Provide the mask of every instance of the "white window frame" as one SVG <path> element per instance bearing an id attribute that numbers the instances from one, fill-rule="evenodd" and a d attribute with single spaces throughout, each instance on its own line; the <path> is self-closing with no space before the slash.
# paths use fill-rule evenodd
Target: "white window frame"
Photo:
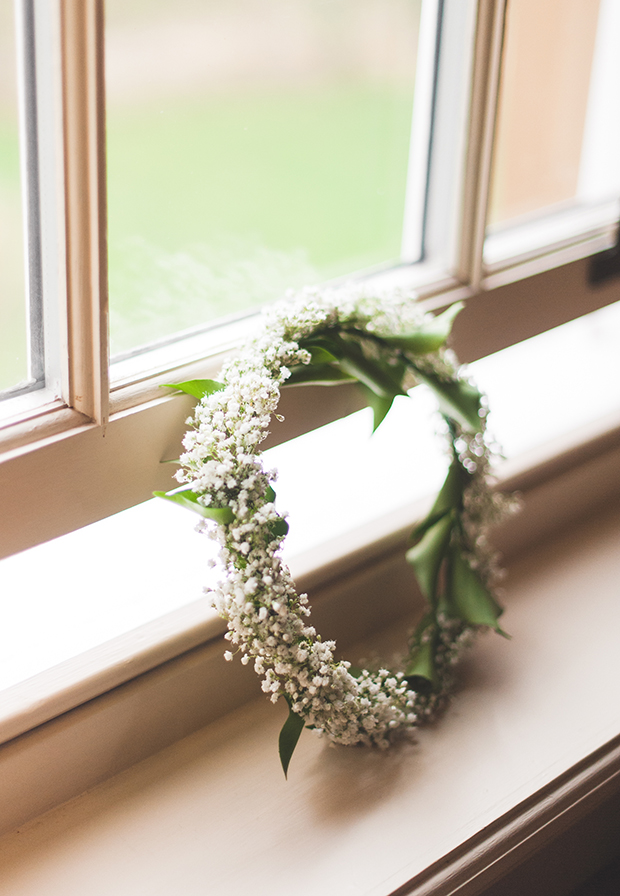
<path id="1" fill-rule="evenodd" d="M 50 382 L 57 383 L 60 396 L 44 405 L 23 408 L 0 432 L 0 490 L 6 524 L 0 552 L 4 557 L 148 499 L 154 489 L 170 487 L 170 468 L 160 462 L 176 455 L 191 404 L 187 396 L 162 394 L 159 386 L 175 377 L 216 376 L 223 359 L 238 343 L 245 325 L 231 324 L 217 330 L 218 341 L 197 337 L 189 343 L 187 361 L 180 366 L 160 361 L 158 369 L 109 384 L 107 358 L 107 301 L 103 55 L 103 0 L 32 0 L 35 16 L 48 43 L 37 45 L 37 65 L 47 66 L 51 79 L 40 88 L 53 93 L 64 124 L 59 130 L 47 119 L 39 121 L 39 145 L 50 149 L 41 164 L 56 166 L 51 195 L 42 197 L 43 210 L 61 209 L 42 246 L 42 264 L 54 286 L 58 312 L 46 320 L 46 334 L 56 333 L 61 352 L 48 351 Z M 415 288 L 429 311 L 466 298 L 467 306 L 455 325 L 455 347 L 462 361 L 471 361 L 617 300 L 617 282 L 594 289 L 587 284 L 588 257 L 613 243 L 613 228 L 609 222 L 512 258 L 493 270 L 484 268 L 483 251 L 506 0 L 425 0 L 426 9 L 442 10 L 441 53 L 466 54 L 469 33 L 473 54 L 459 63 L 468 74 L 462 81 L 462 116 L 443 115 L 442 92 L 450 88 L 441 65 L 433 88 L 439 100 L 426 147 L 430 160 L 423 262 L 376 275 L 382 283 Z M 155 627 L 147 647 L 122 678 L 100 668 L 96 686 L 99 694 L 178 655 L 178 666 L 168 668 L 168 702 L 180 699 L 188 660 L 182 654 L 197 648 L 209 634 L 190 613 L 162 647 L 162 633 Z M 356 392 L 346 386 L 330 390 L 329 405 L 322 389 L 284 391 L 282 411 L 288 421 L 277 434 L 280 441 L 347 413 L 359 406 Z M 71 703 L 50 699 L 45 717 L 49 719 L 94 696 L 85 676 L 76 666 Z M 154 749 L 167 738 L 156 734 L 159 716 L 154 711 L 148 734 Z M 40 723 L 42 716 L 26 712 L 18 733 Z M 206 647 L 206 665 L 213 670 L 219 661 Z M 455 153 L 444 153 L 446 140 L 456 147 Z"/>

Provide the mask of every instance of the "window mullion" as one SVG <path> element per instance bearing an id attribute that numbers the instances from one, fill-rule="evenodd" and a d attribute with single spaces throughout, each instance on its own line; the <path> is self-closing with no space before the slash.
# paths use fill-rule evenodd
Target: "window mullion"
<path id="1" fill-rule="evenodd" d="M 423 251 L 423 228 L 427 189 L 433 109 L 435 94 L 438 34 L 440 27 L 441 0 L 423 0 L 421 13 L 416 70 L 415 91 L 404 215 L 401 257 L 402 262 L 411 263 L 420 259 Z"/>
<path id="2" fill-rule="evenodd" d="M 65 400 L 73 407 L 98 423 L 106 422 L 108 413 L 107 278 L 103 39 L 103 0 L 61 0 L 61 47 L 62 57 L 65 208 L 69 379 Z"/>
<path id="3" fill-rule="evenodd" d="M 469 126 L 460 227 L 461 236 L 457 260 L 457 277 L 478 291 L 482 278 L 482 262 L 490 181 L 490 176 L 501 64 L 502 47 L 507 0 L 479 0 L 477 14 L 474 59 L 469 117 Z"/>

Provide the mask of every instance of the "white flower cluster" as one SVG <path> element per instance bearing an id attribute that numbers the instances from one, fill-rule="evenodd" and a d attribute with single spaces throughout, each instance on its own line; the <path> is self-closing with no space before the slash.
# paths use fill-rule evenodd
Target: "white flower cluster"
<path id="1" fill-rule="evenodd" d="M 386 747 L 393 731 L 414 726 L 438 704 L 442 694 L 431 696 L 411 690 L 402 672 L 392 673 L 385 669 L 351 674 L 349 662 L 335 660 L 335 643 L 322 640 L 308 621 L 307 597 L 297 594 L 293 580 L 279 553 L 287 525 L 275 509 L 270 482 L 275 479 L 275 471 L 264 471 L 259 448 L 278 405 L 279 388 L 286 381 L 291 366 L 310 363 L 310 353 L 299 347 L 299 341 L 332 326 L 352 326 L 372 332 L 399 334 L 420 323 L 424 316 L 409 299 L 371 296 L 352 288 L 331 291 L 307 290 L 267 311 L 262 332 L 240 356 L 226 365 L 220 377 L 225 388 L 204 397 L 196 409 L 193 426 L 185 438 L 179 481 L 189 483 L 203 506 L 231 509 L 233 521 L 206 528 L 220 543 L 224 577 L 212 595 L 213 605 L 228 622 L 227 638 L 244 663 L 253 662 L 256 673 L 262 677 L 262 688 L 274 702 L 284 695 L 293 711 L 304 718 L 306 724 L 342 744 L 366 743 Z M 457 659 L 465 627 L 447 623 L 440 633 L 439 661 L 445 670 Z M 445 376 L 446 360 L 442 352 L 433 369 Z"/>

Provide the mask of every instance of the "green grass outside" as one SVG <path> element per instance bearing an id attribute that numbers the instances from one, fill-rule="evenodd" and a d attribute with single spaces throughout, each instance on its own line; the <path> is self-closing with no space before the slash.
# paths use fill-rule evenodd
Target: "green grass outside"
<path id="1" fill-rule="evenodd" d="M 260 304 L 279 296 L 288 288 L 354 271 L 399 257 L 412 104 L 411 91 L 360 86 L 320 91 L 220 98 L 108 113 L 108 177 L 110 284 L 113 350 L 123 350 L 195 324 Z"/>
<path id="2" fill-rule="evenodd" d="M 112 350 L 122 351 L 189 327 L 274 300 L 289 289 L 351 272 L 399 257 L 412 104 L 410 91 L 364 86 L 311 92 L 222 98 L 119 112 L 111 109 L 108 116 L 108 176 L 109 262 Z M 18 156 L 15 129 L 1 127 L 0 132 L 0 246 L 2 250 L 0 342 L 0 390 L 26 377 L 26 336 Z"/>

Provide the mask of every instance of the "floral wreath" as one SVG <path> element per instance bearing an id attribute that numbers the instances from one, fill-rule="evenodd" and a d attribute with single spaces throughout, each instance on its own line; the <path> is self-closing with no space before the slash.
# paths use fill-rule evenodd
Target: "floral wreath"
<path id="1" fill-rule="evenodd" d="M 284 696 L 290 711 L 279 737 L 280 758 L 285 773 L 304 725 L 338 743 L 388 746 L 395 734 L 425 722 L 444 704 L 453 682 L 452 668 L 474 632 L 485 626 L 502 633 L 497 621 L 502 611 L 495 592 L 501 570 L 487 540 L 487 531 L 504 513 L 511 501 L 491 488 L 490 463 L 494 450 L 486 436 L 487 402 L 469 378 L 459 371 L 455 357 L 445 346 L 460 302 L 436 317 L 422 312 L 411 297 L 370 294 L 359 287 L 307 289 L 266 311 L 262 330 L 243 352 L 223 367 L 220 381 L 196 380 L 174 385 L 199 399 L 185 439 L 177 478 L 184 486 L 169 493 L 154 493 L 198 512 L 209 535 L 219 541 L 224 576 L 211 594 L 212 604 L 228 624 L 227 639 L 262 678 L 262 688 L 274 703 Z M 358 669 L 335 657 L 335 642 L 322 639 L 309 623 L 308 598 L 298 592 L 279 551 L 289 527 L 284 516 L 276 510 L 273 486 L 277 471 L 265 471 L 259 446 L 267 434 L 283 386 L 310 384 L 332 385 L 357 380 L 374 412 L 374 430 L 382 422 L 396 397 L 418 382 L 428 385 L 438 400 L 450 453 L 449 471 L 429 514 L 412 532 L 413 545 L 406 553 L 428 605 L 426 613 L 411 633 L 406 656 L 399 671 Z"/>

